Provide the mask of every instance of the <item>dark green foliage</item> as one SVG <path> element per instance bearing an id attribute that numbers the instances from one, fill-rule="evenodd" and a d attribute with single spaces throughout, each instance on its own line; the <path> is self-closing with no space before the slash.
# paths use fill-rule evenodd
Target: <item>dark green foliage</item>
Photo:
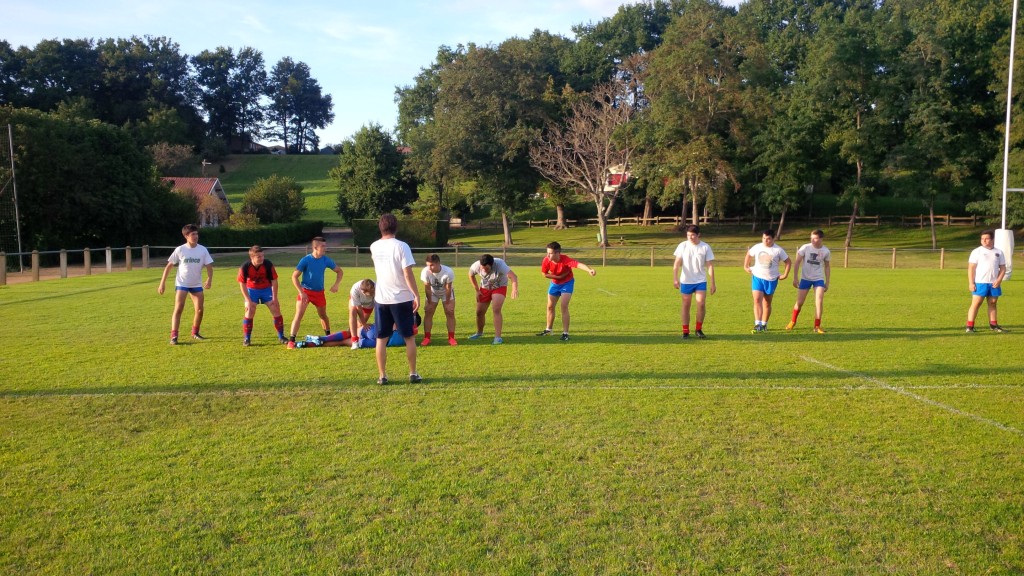
<path id="1" fill-rule="evenodd" d="M 304 197 L 302 193 L 303 187 L 290 177 L 282 177 L 275 174 L 269 177 L 257 180 L 253 187 L 246 191 L 243 201 L 241 211 L 246 213 L 255 214 L 259 219 L 261 223 L 268 224 L 294 222 L 299 220 L 306 211 Z"/>
<path id="2" fill-rule="evenodd" d="M 337 205 L 338 213 L 348 221 L 358 218 L 375 218 L 384 213 L 398 211 L 417 198 L 415 185 L 403 175 L 404 159 L 389 134 L 379 125 L 371 124 L 360 129 L 353 138 L 342 143 L 338 166 L 331 170 L 330 174 L 340 188 Z"/>
<path id="3" fill-rule="evenodd" d="M 251 229 L 239 229 L 223 226 L 215 228 L 203 228 L 201 232 L 201 241 L 204 245 L 214 247 L 247 247 L 256 244 L 267 247 L 284 246 L 306 243 L 312 238 L 323 234 L 323 221 L 300 221 L 290 223 L 269 225 Z"/>
<path id="4" fill-rule="evenodd" d="M 449 231 L 449 221 L 400 220 L 396 237 L 406 242 L 413 248 L 442 247 L 448 245 Z M 373 242 L 380 238 L 380 234 L 377 219 L 358 219 L 351 222 L 354 245 L 361 247 L 367 247 Z"/>
<path id="5" fill-rule="evenodd" d="M 63 118 L 31 110 L 0 107 L 0 125 L 13 124 L 22 242 L 25 249 L 54 249 L 87 246 L 143 244 L 172 233 L 180 237 L 180 225 L 197 219 L 193 203 L 173 193 L 159 181 L 151 156 L 123 129 L 99 122 Z"/>

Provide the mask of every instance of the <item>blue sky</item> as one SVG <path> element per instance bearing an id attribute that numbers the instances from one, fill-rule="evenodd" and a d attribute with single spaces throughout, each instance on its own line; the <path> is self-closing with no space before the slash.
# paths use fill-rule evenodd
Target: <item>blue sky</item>
<path id="1" fill-rule="evenodd" d="M 166 36 L 179 44 L 182 52 L 193 56 L 206 48 L 250 46 L 262 51 L 268 70 L 285 55 L 308 64 L 325 92 L 333 96 L 335 122 L 320 133 L 322 144 L 341 142 L 371 122 L 393 130 L 397 116 L 394 87 L 411 84 L 421 68 L 431 65 L 439 45 L 496 44 L 512 36 L 527 37 L 535 28 L 571 37 L 574 24 L 599 21 L 614 14 L 624 0 L 451 0 L 431 1 L 405 0 L 337 0 L 330 2 L 311 0 L 249 0 L 245 2 L 142 0 L 0 0 L 0 37 L 15 46 L 34 46 L 43 39 Z M 740 0 L 726 0 L 726 4 L 737 5 Z"/>

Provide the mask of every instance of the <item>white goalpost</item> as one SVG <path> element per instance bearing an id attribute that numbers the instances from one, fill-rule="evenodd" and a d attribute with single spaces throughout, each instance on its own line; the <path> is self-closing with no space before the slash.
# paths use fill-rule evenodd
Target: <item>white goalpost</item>
<path id="1" fill-rule="evenodd" d="M 1007 198 L 1008 192 L 1024 192 L 1024 188 L 1008 188 L 1008 181 L 1010 136 L 1015 45 L 1018 6 L 1018 0 L 1014 0 L 1013 5 L 1008 73 L 1008 81 L 1004 139 L 1001 228 L 995 231 L 994 245 L 1006 255 L 1006 280 L 1012 277 L 1014 248 L 1014 237 L 1013 230 L 1007 229 Z"/>
<path id="2" fill-rule="evenodd" d="M 4 146 L 0 147 L 0 251 L 20 253 L 17 259 L 19 271 L 23 271 L 22 250 L 17 194 L 14 153 L 13 146 L 13 127 L 8 123 L 6 141 Z"/>

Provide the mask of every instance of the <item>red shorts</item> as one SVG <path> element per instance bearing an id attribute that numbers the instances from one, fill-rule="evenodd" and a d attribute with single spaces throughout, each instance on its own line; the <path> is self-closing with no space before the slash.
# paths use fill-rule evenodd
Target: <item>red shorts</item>
<path id="1" fill-rule="evenodd" d="M 303 292 L 307 295 L 310 303 L 319 308 L 327 305 L 324 291 L 316 291 L 308 290 L 303 288 Z M 301 301 L 301 295 L 297 295 L 296 301 Z"/>
<path id="2" fill-rule="evenodd" d="M 505 296 L 507 295 L 507 286 L 505 286 L 490 290 L 481 288 L 479 292 L 478 302 L 483 303 L 491 302 L 493 295 L 498 294 Z"/>

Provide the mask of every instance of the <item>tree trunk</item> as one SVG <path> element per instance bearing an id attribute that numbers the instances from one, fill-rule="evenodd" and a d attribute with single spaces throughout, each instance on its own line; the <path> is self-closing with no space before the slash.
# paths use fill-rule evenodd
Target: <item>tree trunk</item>
<path id="1" fill-rule="evenodd" d="M 847 234 L 845 239 L 844 246 L 848 248 L 852 245 L 852 235 L 855 223 L 855 219 L 858 211 L 859 204 L 859 200 L 854 199 L 853 208 L 848 224 Z"/>
<path id="2" fill-rule="evenodd" d="M 653 200 L 651 196 L 646 196 L 644 201 L 644 205 L 643 218 L 641 224 L 642 226 L 646 226 L 650 225 L 650 221 L 653 216 Z"/>
<path id="3" fill-rule="evenodd" d="M 697 191 L 695 186 L 693 192 L 692 198 L 691 217 L 691 224 L 695 225 L 699 225 L 699 219 L 698 212 L 699 208 L 698 204 Z"/>
<path id="4" fill-rule="evenodd" d="M 933 250 L 937 248 L 937 241 L 935 224 L 934 205 L 934 200 L 929 200 L 929 215 L 931 232 L 932 248 Z"/>
<path id="5" fill-rule="evenodd" d="M 752 233 L 756 231 L 758 214 L 757 213 L 757 204 L 756 199 L 753 203 L 753 213 L 752 226 L 751 231 Z"/>
<path id="6" fill-rule="evenodd" d="M 556 224 L 555 229 L 561 230 L 566 228 L 565 221 L 565 212 L 563 204 L 558 204 L 555 206 L 556 210 Z"/>
<path id="7" fill-rule="evenodd" d="M 512 242 L 511 229 L 511 223 L 507 212 L 503 210 L 501 214 L 503 227 L 504 239 L 504 246 L 510 246 L 514 243 Z"/>
<path id="8" fill-rule="evenodd" d="M 776 241 L 781 241 L 782 239 L 784 224 L 785 217 L 787 212 L 787 208 L 784 208 L 780 216 L 778 227 L 776 233 Z"/>
<path id="9" fill-rule="evenodd" d="M 603 207 L 603 197 L 600 193 L 593 196 L 597 210 L 598 221 L 600 238 L 598 242 L 598 246 L 605 247 L 609 245 L 607 233 L 607 220 L 611 212 L 614 205 L 614 198 L 612 198 L 607 207 Z"/>

